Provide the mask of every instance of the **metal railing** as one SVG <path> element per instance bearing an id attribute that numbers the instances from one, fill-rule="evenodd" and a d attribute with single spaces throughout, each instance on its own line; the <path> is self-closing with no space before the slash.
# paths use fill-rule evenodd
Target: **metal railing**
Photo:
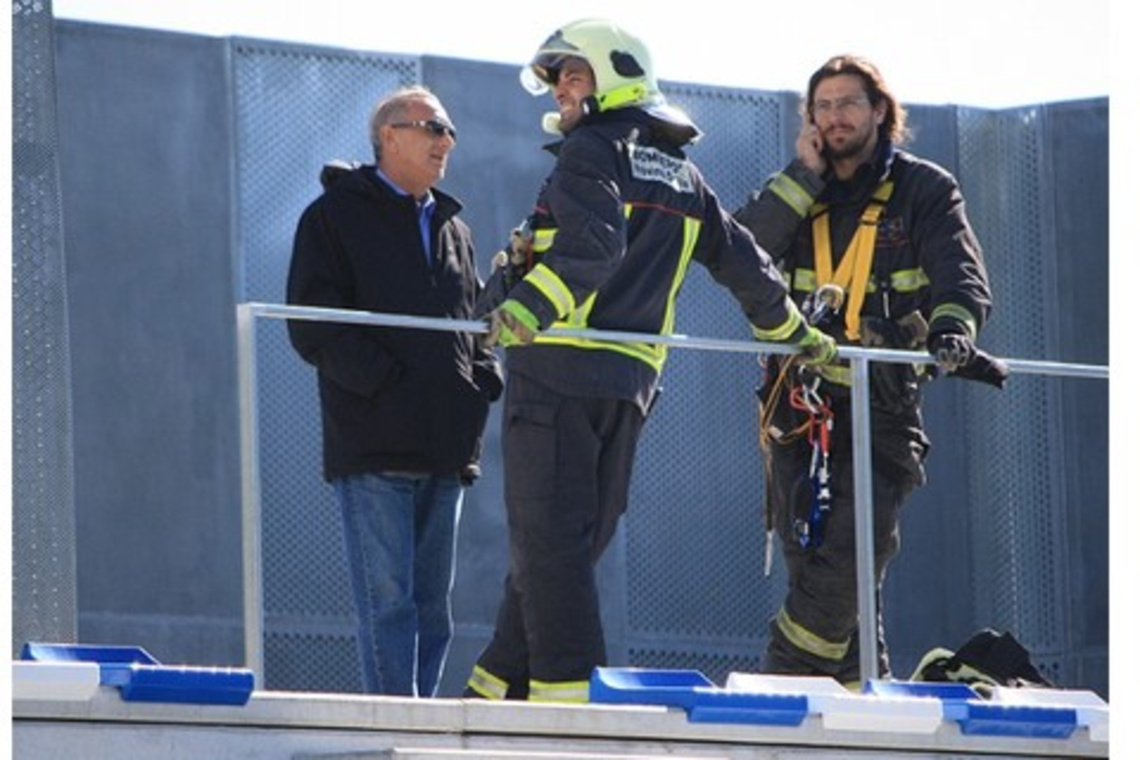
<path id="1" fill-rule="evenodd" d="M 259 318 L 345 323 L 451 332 L 486 333 L 487 325 L 483 322 L 252 302 L 237 305 L 237 334 L 242 477 L 244 619 L 246 664 L 254 673 L 260 686 L 264 681 L 260 474 L 258 441 L 255 321 Z M 852 388 L 852 421 L 859 627 L 860 669 L 862 681 L 877 677 L 876 609 L 873 552 L 869 363 L 873 361 L 930 365 L 934 360 L 925 352 L 840 346 L 838 357 L 850 361 Z M 748 341 L 596 330 L 551 329 L 544 334 L 623 343 L 650 343 L 675 348 L 751 354 L 792 354 L 800 352 L 795 346 Z M 1011 373 L 1098 379 L 1109 379 L 1107 366 L 1013 359 L 1004 359 Z"/>

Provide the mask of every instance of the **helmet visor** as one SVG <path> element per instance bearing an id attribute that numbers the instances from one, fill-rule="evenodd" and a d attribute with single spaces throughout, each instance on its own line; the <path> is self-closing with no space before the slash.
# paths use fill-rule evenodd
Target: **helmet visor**
<path id="1" fill-rule="evenodd" d="M 562 52 L 540 52 L 535 57 L 520 73 L 520 80 L 524 88 L 533 95 L 540 95 L 544 94 L 557 83 L 560 70 L 569 56 Z"/>
<path id="2" fill-rule="evenodd" d="M 536 65 L 527 65 L 522 68 L 519 73 L 519 80 L 524 89 L 532 95 L 537 96 L 543 95 L 549 91 L 550 86 L 544 75 L 539 73 L 543 70 Z"/>

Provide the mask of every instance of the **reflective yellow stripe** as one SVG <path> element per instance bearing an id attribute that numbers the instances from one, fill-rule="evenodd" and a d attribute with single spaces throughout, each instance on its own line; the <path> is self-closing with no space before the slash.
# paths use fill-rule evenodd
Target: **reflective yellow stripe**
<path id="1" fill-rule="evenodd" d="M 677 266 L 674 272 L 666 303 L 666 312 L 662 330 L 662 334 L 670 334 L 674 329 L 676 312 L 675 300 L 685 276 L 703 224 L 699 220 L 689 217 L 685 217 L 683 246 Z M 666 348 L 662 347 L 662 359 Z"/>
<path id="2" fill-rule="evenodd" d="M 952 681 L 972 684 L 983 683 L 995 686 L 1000 686 L 1004 685 L 992 676 L 974 668 L 965 663 L 961 663 L 953 670 L 947 669 L 946 672 Z"/>
<path id="3" fill-rule="evenodd" d="M 561 345 L 590 350 L 608 350 L 628 356 L 646 363 L 658 373 L 662 372 L 669 348 L 665 345 L 644 343 L 617 343 L 577 338 L 557 337 L 541 332 L 535 339 L 535 343 L 547 345 Z M 683 245 L 666 300 L 663 322 L 659 330 L 660 334 L 670 334 L 675 326 L 676 298 L 683 281 L 699 236 L 702 224 L 699 220 L 686 217 L 684 223 Z M 557 321 L 551 326 L 574 329 L 588 328 L 588 318 L 593 306 L 596 294 L 592 294 L 582 306 L 575 310 L 565 319 Z M 627 217 L 632 213 L 632 206 L 627 205 L 625 209 Z"/>
<path id="4" fill-rule="evenodd" d="M 508 689 L 508 684 L 480 666 L 476 665 L 467 683 L 468 687 L 484 698 L 494 700 L 505 700 Z"/>
<path id="5" fill-rule="evenodd" d="M 587 703 L 589 699 L 589 681 L 545 682 L 532 679 L 529 684 L 529 701 L 569 703 Z"/>
<path id="6" fill-rule="evenodd" d="M 792 283 L 793 290 L 808 293 L 814 293 L 817 288 L 815 271 L 810 269 L 796 269 L 793 275 Z"/>
<path id="7" fill-rule="evenodd" d="M 551 228 L 542 228 L 544 229 L 535 230 L 533 234 L 532 249 L 535 252 L 542 252 L 550 248 L 556 236 L 556 230 Z"/>
<path id="8" fill-rule="evenodd" d="M 782 607 L 777 615 L 776 622 L 779 629 L 790 642 L 799 649 L 829 660 L 838 661 L 843 659 L 849 647 L 849 641 L 838 643 L 829 642 L 808 630 L 791 619 L 785 608 Z"/>
<path id="9" fill-rule="evenodd" d="M 662 371 L 665 355 L 665 347 L 654 344 L 616 343 L 575 338 L 561 338 L 539 333 L 534 340 L 535 344 L 552 345 L 560 345 L 589 350 L 606 350 L 626 355 L 644 362 L 648 364 L 658 372 Z M 555 327 L 560 325 L 556 322 Z"/>
<path id="10" fill-rule="evenodd" d="M 576 309 L 564 320 L 560 320 L 556 325 L 575 329 L 583 329 L 588 325 L 588 320 L 597 296 L 596 292 L 590 295 L 583 304 Z"/>
<path id="11" fill-rule="evenodd" d="M 599 104 L 599 111 L 603 112 L 628 105 L 646 102 L 649 97 L 648 86 L 645 82 L 635 82 L 635 83 L 614 88 L 606 93 L 599 93 L 597 97 Z"/>
<path id="12" fill-rule="evenodd" d="M 786 296 L 784 304 L 789 315 L 782 324 L 774 328 L 768 329 L 760 328 L 754 325 L 751 326 L 753 335 L 760 342 L 782 342 L 790 338 L 802 324 L 804 320 L 802 315 L 790 298 Z"/>
<path id="13" fill-rule="evenodd" d="M 812 207 L 813 199 L 798 183 L 784 173 L 780 172 L 774 176 L 769 184 L 769 188 L 790 207 L 801 218 L 805 217 Z"/>
<path id="14" fill-rule="evenodd" d="M 899 292 L 907 293 L 916 291 L 930 284 L 929 279 L 921 268 L 900 270 L 889 274 L 891 288 Z M 812 293 L 818 288 L 815 271 L 808 269 L 796 269 L 791 278 L 792 288 L 797 291 L 807 293 Z M 869 280 L 866 289 L 868 294 L 877 292 L 878 287 L 873 280 Z"/>
<path id="15" fill-rule="evenodd" d="M 973 314 L 967 309 L 957 304 L 941 304 L 934 309 L 931 314 L 931 325 L 940 317 L 949 317 L 964 324 L 968 330 L 971 340 L 976 339 L 976 325 Z"/>
<path id="16" fill-rule="evenodd" d="M 925 272 L 920 268 L 914 269 L 900 270 L 890 273 L 891 287 L 900 292 L 912 292 L 930 284 L 930 282 Z"/>
<path id="17" fill-rule="evenodd" d="M 569 314 L 575 309 L 575 301 L 569 289 L 557 274 L 543 264 L 538 263 L 524 279 L 540 291 L 555 308 L 555 313 L 561 317 Z"/>

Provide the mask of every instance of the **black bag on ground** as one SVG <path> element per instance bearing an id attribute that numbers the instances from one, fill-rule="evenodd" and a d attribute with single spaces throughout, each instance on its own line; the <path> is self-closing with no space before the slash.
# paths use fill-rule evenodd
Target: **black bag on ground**
<path id="1" fill-rule="evenodd" d="M 1010 633 L 999 633 L 991 629 L 983 629 L 974 635 L 955 652 L 942 648 L 933 649 L 924 656 L 912 676 L 911 681 L 940 682 L 960 682 L 968 684 L 985 697 L 990 697 L 994 686 L 1051 688 L 1055 687 L 1031 662 L 1028 650 Z"/>

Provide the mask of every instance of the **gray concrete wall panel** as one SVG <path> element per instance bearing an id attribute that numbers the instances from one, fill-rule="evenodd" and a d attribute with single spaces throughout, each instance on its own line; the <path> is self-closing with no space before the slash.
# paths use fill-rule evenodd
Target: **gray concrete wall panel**
<path id="1" fill-rule="evenodd" d="M 225 44 L 215 39 L 60 22 L 58 32 L 60 143 L 71 337 L 79 594 L 79 634 L 83 640 L 140 644 L 162 661 L 201 660 L 222 664 L 241 662 L 240 505 L 236 412 L 231 179 L 235 153 Z"/>

